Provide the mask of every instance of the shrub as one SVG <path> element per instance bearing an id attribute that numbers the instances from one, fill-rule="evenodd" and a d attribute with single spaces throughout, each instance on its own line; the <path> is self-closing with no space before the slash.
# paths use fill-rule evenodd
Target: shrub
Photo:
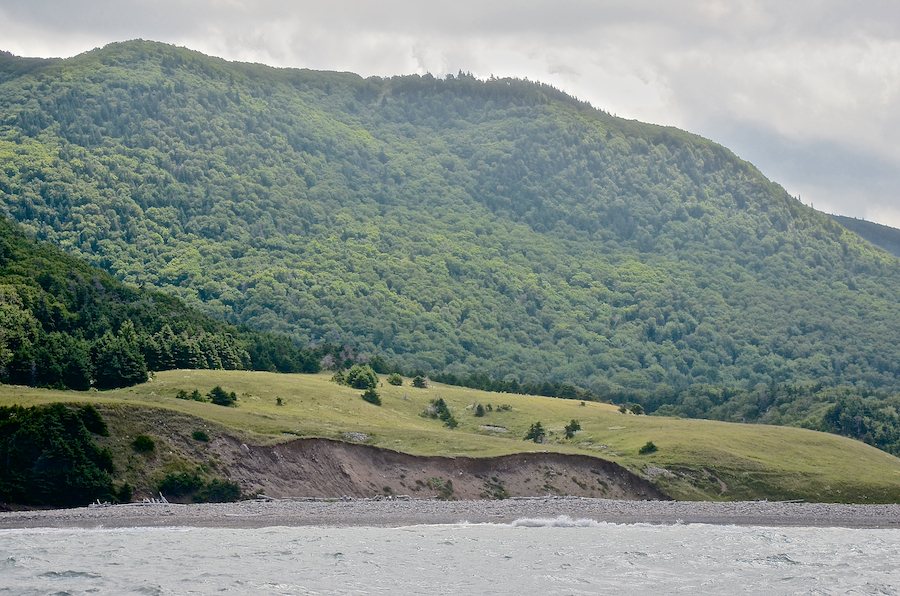
<path id="1" fill-rule="evenodd" d="M 402 386 L 403 381 L 401 376 L 397 373 L 393 373 L 388 376 L 387 380 L 390 385 L 397 386 Z"/>
<path id="2" fill-rule="evenodd" d="M 437 498 L 441 500 L 453 500 L 453 496 L 454 488 L 450 479 L 445 480 L 441 478 L 433 477 L 427 479 L 427 486 L 431 489 L 437 491 Z"/>
<path id="3" fill-rule="evenodd" d="M 236 483 L 228 480 L 223 480 L 216 478 L 208 482 L 195 472 L 168 473 L 157 486 L 157 490 L 162 494 L 174 497 L 190 496 L 193 502 L 223 502 L 239 500 L 241 496 L 240 486 Z"/>
<path id="4" fill-rule="evenodd" d="M 639 454 L 644 455 L 642 454 L 647 454 L 655 452 L 659 449 L 652 441 L 648 441 L 646 444 L 639 449 Z"/>
<path id="5" fill-rule="evenodd" d="M 363 400 L 369 403 L 373 404 L 377 406 L 381 406 L 382 404 L 379 394 L 375 390 L 374 388 L 368 388 L 361 396 Z"/>
<path id="6" fill-rule="evenodd" d="M 189 494 L 205 486 L 205 483 L 196 472 L 183 472 L 181 473 L 168 473 L 157 486 L 157 490 L 162 493 L 174 497 L 178 497 Z"/>
<path id="7" fill-rule="evenodd" d="M 644 412 L 644 408 L 639 404 L 634 404 L 631 408 L 631 413 L 637 415 L 642 415 Z"/>
<path id="8" fill-rule="evenodd" d="M 276 404 L 277 406 L 281 406 L 284 405 L 281 397 L 277 397 L 276 400 Z"/>
<path id="9" fill-rule="evenodd" d="M 154 451 L 155 447 L 155 443 L 148 435 L 139 435 L 132 441 L 132 446 L 135 451 L 139 453 L 148 453 Z"/>
<path id="10" fill-rule="evenodd" d="M 369 365 L 364 365 L 354 364 L 347 373 L 345 379 L 345 384 L 357 389 L 366 389 L 375 388 L 378 383 L 378 379 L 377 375 Z"/>
<path id="11" fill-rule="evenodd" d="M 133 489 L 131 485 L 126 481 L 122 486 L 116 493 L 116 501 L 120 503 L 128 503 L 132 501 L 133 495 Z"/>
<path id="12" fill-rule="evenodd" d="M 105 437 L 109 435 L 108 429 L 106 423 L 93 405 L 88 404 L 82 407 L 78 410 L 78 415 L 87 430 L 91 433 Z"/>
<path id="13" fill-rule="evenodd" d="M 458 423 L 450 411 L 445 401 L 441 397 L 431 401 L 431 404 L 422 415 L 430 418 L 442 420 L 448 428 L 453 429 L 457 427 Z"/>
<path id="14" fill-rule="evenodd" d="M 531 440 L 535 443 L 542 443 L 545 437 L 545 432 L 543 428 L 541 423 L 539 421 L 533 424 L 532 424 L 529 430 L 526 434 L 523 440 Z"/>
<path id="15" fill-rule="evenodd" d="M 177 399 L 192 400 L 202 402 L 208 401 L 200 394 L 198 390 L 194 389 L 190 395 L 184 389 L 179 390 L 175 396 Z"/>
<path id="16" fill-rule="evenodd" d="M 475 416 L 478 417 L 483 417 L 485 414 L 485 408 L 480 404 L 478 404 L 475 411 Z"/>
<path id="17" fill-rule="evenodd" d="M 413 378 L 412 382 L 412 386 L 416 388 L 427 388 L 427 384 L 425 378 L 418 375 Z"/>
<path id="18" fill-rule="evenodd" d="M 207 433 L 201 430 L 195 430 L 192 435 L 194 440 L 204 442 L 209 442 L 210 438 Z"/>
<path id="19" fill-rule="evenodd" d="M 214 404 L 228 407 L 236 404 L 237 398 L 235 392 L 228 393 L 219 386 L 214 387 L 208 395 L 210 401 Z"/>
<path id="20" fill-rule="evenodd" d="M 565 426 L 565 439 L 572 439 L 577 431 L 581 430 L 581 426 L 580 426 L 579 422 L 573 419 L 569 424 Z"/>
<path id="21" fill-rule="evenodd" d="M 209 502 L 214 503 L 236 501 L 241 499 L 242 493 L 239 485 L 235 482 L 216 478 L 206 484 L 195 493 L 193 501 L 198 502 Z"/>

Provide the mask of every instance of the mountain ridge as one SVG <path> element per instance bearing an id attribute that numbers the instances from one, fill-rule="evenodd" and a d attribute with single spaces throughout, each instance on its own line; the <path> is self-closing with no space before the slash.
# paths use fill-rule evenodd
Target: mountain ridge
<path id="1" fill-rule="evenodd" d="M 894 227 L 861 219 L 833 214 L 828 214 L 831 218 L 849 230 L 857 234 L 864 239 L 894 255 L 900 257 L 900 230 Z"/>
<path id="2" fill-rule="evenodd" d="M 695 384 L 751 390 L 776 383 L 814 383 L 896 388 L 898 368 L 891 357 L 900 339 L 894 308 L 900 281 L 896 259 L 876 251 L 823 215 L 811 210 L 725 148 L 684 131 L 615 118 L 548 86 L 512 79 L 477 81 L 471 76 L 378 78 L 232 63 L 154 42 L 125 42 L 32 69 L 0 83 L 0 208 L 37 237 L 53 242 L 122 279 L 165 290 L 221 320 L 289 333 L 300 343 L 349 343 L 410 370 L 459 375 L 482 373 L 499 380 L 571 382 L 605 395 L 661 404 Z"/>

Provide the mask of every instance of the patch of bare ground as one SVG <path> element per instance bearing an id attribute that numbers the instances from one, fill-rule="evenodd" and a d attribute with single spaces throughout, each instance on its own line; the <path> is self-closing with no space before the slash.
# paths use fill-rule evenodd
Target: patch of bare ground
<path id="1" fill-rule="evenodd" d="M 421 457 L 379 448 L 324 439 L 299 439 L 272 446 L 251 446 L 229 437 L 222 437 L 215 446 L 231 480 L 238 482 L 246 492 L 261 492 L 274 498 L 297 497 L 371 497 L 376 495 L 426 497 L 470 500 L 528 496 L 565 495 L 630 500 L 665 500 L 669 497 L 648 482 L 615 463 L 589 456 L 552 453 L 531 453 L 489 458 L 445 457 Z"/>

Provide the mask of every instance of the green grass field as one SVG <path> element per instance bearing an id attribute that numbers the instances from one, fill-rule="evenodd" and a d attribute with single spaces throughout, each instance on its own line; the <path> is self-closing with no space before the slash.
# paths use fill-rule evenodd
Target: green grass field
<path id="1" fill-rule="evenodd" d="M 345 432 L 366 433 L 368 444 L 413 454 L 482 457 L 541 450 L 587 454 L 610 459 L 648 478 L 673 497 L 681 499 L 741 500 L 758 498 L 858 502 L 900 502 L 900 459 L 856 441 L 797 428 L 739 424 L 623 414 L 613 405 L 530 396 L 491 393 L 436 384 L 422 390 L 411 387 L 408 378 L 400 388 L 386 384 L 377 388 L 384 404 L 379 407 L 362 401 L 359 390 L 333 384 L 329 375 L 282 375 L 264 372 L 183 370 L 157 373 L 151 381 L 140 386 L 105 392 L 69 392 L 0 385 L 0 405 L 33 405 L 59 401 L 146 406 L 184 413 L 221 425 L 228 432 L 258 443 L 273 443 L 301 436 L 342 439 Z M 178 390 L 208 392 L 217 384 L 239 396 L 237 408 L 174 398 Z M 437 396 L 446 400 L 460 426 L 451 431 L 440 422 L 420 415 Z M 540 421 L 548 434 L 546 443 L 536 444 L 522 439 L 532 423 Z M 583 427 L 571 441 L 564 438 L 564 426 L 574 418 Z M 651 440 L 659 450 L 642 456 L 638 449 Z M 493 408 L 483 417 L 474 416 L 477 403 Z M 500 405 L 512 406 L 510 411 L 497 411 Z"/>

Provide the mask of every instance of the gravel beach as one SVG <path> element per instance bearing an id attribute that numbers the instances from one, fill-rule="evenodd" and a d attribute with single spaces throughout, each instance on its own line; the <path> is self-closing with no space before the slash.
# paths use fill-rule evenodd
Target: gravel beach
<path id="1" fill-rule="evenodd" d="M 900 528 L 900 505 L 867 505 L 765 502 L 730 502 L 626 501 L 572 497 L 540 497 L 485 501 L 442 501 L 434 499 L 313 499 L 257 500 L 219 504 L 132 504 L 53 510 L 0 512 L 0 529 L 45 528 L 209 527 L 220 528 L 255 528 L 277 526 L 313 526 L 336 527 L 359 526 L 393 527 L 424 524 L 485 523 L 508 523 L 518 520 L 555 518 L 565 516 L 574 520 L 593 520 L 598 522 L 663 524 L 696 523 L 721 525 L 874 528 Z"/>

